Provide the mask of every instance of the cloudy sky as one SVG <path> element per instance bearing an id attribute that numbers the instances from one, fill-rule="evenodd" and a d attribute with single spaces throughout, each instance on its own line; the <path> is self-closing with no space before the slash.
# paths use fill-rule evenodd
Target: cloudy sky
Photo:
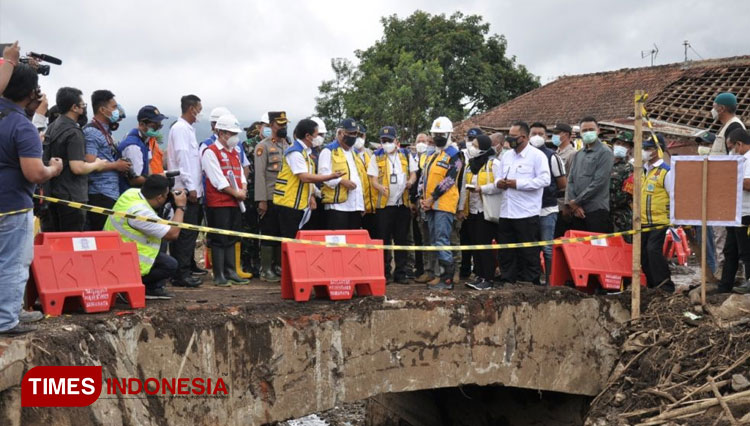
<path id="1" fill-rule="evenodd" d="M 750 16 L 750 1 L 738 0 L 715 2 L 693 0 L 627 1 L 603 0 L 568 1 L 504 0 L 384 0 L 361 2 L 338 0 L 297 1 L 266 1 L 192 0 L 168 1 L 0 0 L 0 42 L 20 41 L 23 51 L 48 53 L 65 61 L 40 81 L 44 90 L 54 98 L 54 92 L 64 84 L 79 87 L 88 98 L 92 90 L 105 88 L 113 91 L 132 117 L 143 104 L 155 104 L 172 118 L 179 114 L 179 96 L 192 92 L 203 98 L 206 115 L 212 106 L 227 105 L 245 125 L 259 118 L 263 111 L 285 109 L 293 120 L 312 115 L 319 82 L 332 77 L 329 61 L 335 57 L 354 59 L 354 49 L 365 49 L 382 36 L 381 16 L 395 14 L 403 18 L 418 9 L 434 13 L 481 14 L 491 25 L 491 32 L 506 35 L 509 51 L 545 84 L 558 76 L 649 65 L 649 58 L 642 59 L 640 53 L 656 44 L 660 51 L 654 63 L 664 64 L 683 60 L 683 40 L 688 40 L 701 57 L 710 58 L 750 54 L 747 23 L 732 23 L 732 15 L 744 19 Z M 695 52 L 688 51 L 689 59 L 699 59 Z"/>

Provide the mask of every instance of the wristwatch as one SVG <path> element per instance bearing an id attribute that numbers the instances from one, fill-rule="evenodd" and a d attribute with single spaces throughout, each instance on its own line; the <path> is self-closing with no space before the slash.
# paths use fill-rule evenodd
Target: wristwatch
<path id="1" fill-rule="evenodd" d="M 185 211 L 185 207 L 183 206 L 176 206 L 175 208 L 183 211 L 183 212 Z"/>

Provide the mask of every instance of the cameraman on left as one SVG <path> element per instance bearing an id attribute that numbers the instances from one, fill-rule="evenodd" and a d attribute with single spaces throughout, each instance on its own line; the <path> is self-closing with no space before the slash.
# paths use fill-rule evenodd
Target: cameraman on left
<path id="1" fill-rule="evenodd" d="M 42 143 L 38 131 L 29 119 L 41 102 L 42 94 L 38 85 L 38 75 L 35 69 L 28 65 L 19 63 L 20 50 L 17 42 L 3 50 L 4 61 L 0 67 L 0 161 L 0 246 L 0 335 L 17 335 L 36 330 L 35 326 L 25 322 L 25 314 L 21 310 L 23 296 L 33 255 L 33 210 L 32 195 L 36 184 L 42 184 L 61 173 L 63 166 L 60 158 L 52 157 L 46 167 L 42 160 Z"/>

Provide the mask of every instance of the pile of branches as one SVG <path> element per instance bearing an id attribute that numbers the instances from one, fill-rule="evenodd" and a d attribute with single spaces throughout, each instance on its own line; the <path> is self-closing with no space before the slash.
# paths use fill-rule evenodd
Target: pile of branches
<path id="1" fill-rule="evenodd" d="M 744 320 L 724 321 L 707 313 L 695 314 L 696 309 L 685 295 L 651 297 L 640 320 L 628 325 L 621 359 L 604 390 L 593 400 L 586 424 L 591 426 L 608 425 L 687 425 L 750 424 L 750 333 L 750 311 Z"/>

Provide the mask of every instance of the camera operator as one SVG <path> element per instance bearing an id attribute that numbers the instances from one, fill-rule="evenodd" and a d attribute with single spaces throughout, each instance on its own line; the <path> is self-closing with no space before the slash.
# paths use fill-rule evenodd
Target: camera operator
<path id="1" fill-rule="evenodd" d="M 175 241 L 180 233 L 180 228 L 167 225 L 113 216 L 109 216 L 104 227 L 104 231 L 117 231 L 124 242 L 132 242 L 136 243 L 139 256 L 141 274 L 143 283 L 146 287 L 146 299 L 154 299 L 169 300 L 174 296 L 166 290 L 166 282 L 176 273 L 178 264 L 176 259 L 160 251 L 162 240 Z M 141 188 L 132 188 L 125 191 L 118 199 L 113 208 L 116 212 L 126 212 L 155 219 L 159 218 L 158 213 L 170 197 L 169 188 L 169 179 L 163 175 L 154 174 L 146 177 Z M 187 192 L 178 190 L 172 193 L 175 211 L 172 221 L 182 223 L 187 199 Z"/>
<path id="2" fill-rule="evenodd" d="M 61 172 L 62 164 L 61 158 L 51 158 L 47 167 L 42 161 L 42 144 L 37 130 L 28 118 L 26 112 L 30 104 L 38 104 L 41 94 L 38 85 L 38 75 L 29 65 L 19 64 L 14 67 L 10 78 L 5 85 L 0 103 L 0 184 L 0 335 L 17 335 L 36 329 L 24 323 L 30 318 L 24 311 L 19 312 L 33 255 L 33 228 L 32 195 L 36 184 L 44 183 Z"/>
<path id="3" fill-rule="evenodd" d="M 138 127 L 131 130 L 118 146 L 118 150 L 123 159 L 130 162 L 131 167 L 127 175 L 120 178 L 120 192 L 124 191 L 129 188 L 142 186 L 150 172 L 150 168 L 151 152 L 149 148 L 149 139 L 154 138 L 159 136 L 162 125 L 162 121 L 168 117 L 160 113 L 157 107 L 148 105 L 141 108 L 137 115 Z"/>
<path id="4" fill-rule="evenodd" d="M 3 48 L 3 62 L 0 66 L 0 93 L 2 95 L 10 80 L 15 67 L 18 66 L 20 58 L 20 48 L 17 40 L 16 42 Z"/>

